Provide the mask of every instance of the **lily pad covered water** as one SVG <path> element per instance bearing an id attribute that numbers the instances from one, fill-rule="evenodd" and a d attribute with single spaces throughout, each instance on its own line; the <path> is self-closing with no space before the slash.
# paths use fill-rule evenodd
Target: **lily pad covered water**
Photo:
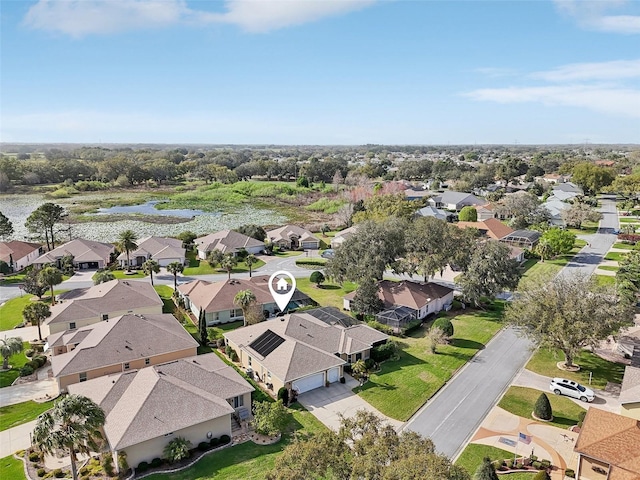
<path id="1" fill-rule="evenodd" d="M 58 237 L 60 241 L 67 241 L 69 237 L 111 242 L 115 240 L 120 232 L 127 229 L 135 231 L 140 238 L 151 235 L 162 236 L 174 236 L 188 229 L 198 234 L 206 234 L 220 230 L 236 228 L 245 224 L 273 225 L 286 223 L 286 216 L 268 209 L 259 208 L 246 204 L 222 210 L 208 212 L 190 209 L 170 210 L 156 210 L 155 201 L 126 207 L 113 207 L 116 211 L 109 209 L 99 209 L 99 213 L 82 215 L 82 222 L 61 225 Z M 80 195 L 68 199 L 50 200 L 38 194 L 28 195 L 8 195 L 0 196 L 0 209 L 12 222 L 15 230 L 14 239 L 33 240 L 33 236 L 25 228 L 24 223 L 31 212 L 46 201 L 52 201 L 67 208 L 86 203 L 95 203 L 96 195 Z M 151 222 L 139 220 L 143 214 Z M 109 222 L 99 221 L 100 217 L 109 218 Z M 117 220 L 111 221 L 115 213 Z M 91 220 L 94 215 L 96 220 Z"/>

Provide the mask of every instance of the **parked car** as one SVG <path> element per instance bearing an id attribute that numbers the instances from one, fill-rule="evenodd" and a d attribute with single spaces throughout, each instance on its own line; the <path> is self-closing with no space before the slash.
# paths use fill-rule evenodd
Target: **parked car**
<path id="1" fill-rule="evenodd" d="M 563 395 L 579 399 L 584 402 L 590 402 L 594 400 L 595 396 L 594 392 L 590 389 L 574 381 L 560 378 L 553 378 L 550 383 L 549 389 L 556 395 Z"/>
<path id="2" fill-rule="evenodd" d="M 321 257 L 324 258 L 329 259 L 334 257 L 335 253 L 333 249 L 326 249 L 321 253 Z"/>

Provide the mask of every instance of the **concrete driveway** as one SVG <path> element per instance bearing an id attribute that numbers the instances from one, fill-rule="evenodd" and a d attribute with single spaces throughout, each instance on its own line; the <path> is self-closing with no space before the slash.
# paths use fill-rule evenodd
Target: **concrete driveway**
<path id="1" fill-rule="evenodd" d="M 352 391 L 352 389 L 359 385 L 358 381 L 345 374 L 346 383 L 342 384 L 337 382 L 330 385 L 330 387 L 321 387 L 302 394 L 298 396 L 298 401 L 318 419 L 329 428 L 335 431 L 339 429 L 341 415 L 348 418 L 353 417 L 358 410 L 366 410 L 372 412 L 398 429 L 403 425 L 403 422 L 392 419 L 384 415 Z"/>

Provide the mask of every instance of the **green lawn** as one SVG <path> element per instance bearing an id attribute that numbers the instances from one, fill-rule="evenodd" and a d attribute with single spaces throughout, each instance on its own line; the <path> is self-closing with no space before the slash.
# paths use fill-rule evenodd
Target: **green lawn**
<path id="1" fill-rule="evenodd" d="M 572 259 L 574 255 L 580 251 L 588 242 L 578 239 L 575 242 L 573 250 L 569 254 L 558 256 L 557 258 L 543 261 L 529 259 L 524 265 L 525 271 L 520 280 L 517 290 L 521 290 L 545 283 L 549 281 L 558 274 L 563 267 Z"/>
<path id="2" fill-rule="evenodd" d="M 22 403 L 6 406 L 0 408 L 0 432 L 34 420 L 42 413 L 53 407 L 53 400 L 45 403 L 37 403 L 33 401 L 28 401 Z"/>
<path id="3" fill-rule="evenodd" d="M 8 275 L 1 278 L 0 281 L 0 285 L 12 284 L 17 283 L 23 283 L 26 275 L 27 274 L 21 273 L 18 274 Z"/>
<path id="4" fill-rule="evenodd" d="M 291 257 L 298 256 L 304 253 L 303 251 L 299 251 L 293 250 L 294 251 L 288 250 L 283 251 L 281 250 L 277 250 L 279 251 L 274 251 L 274 255 L 278 257 Z"/>
<path id="5" fill-rule="evenodd" d="M 635 247 L 635 245 L 620 242 L 613 244 L 613 247 L 618 249 L 633 250 Z"/>
<path id="6" fill-rule="evenodd" d="M 183 274 L 186 276 L 200 275 L 215 274 L 228 273 L 224 270 L 219 268 L 214 268 L 206 261 L 200 260 L 198 265 L 194 267 L 189 267 L 185 268 Z M 244 262 L 240 262 L 232 271 L 232 273 L 244 273 L 249 272 L 249 268 Z M 258 259 L 258 261 L 252 265 L 252 270 L 254 273 L 256 269 L 264 265 L 264 261 Z"/>
<path id="7" fill-rule="evenodd" d="M 143 278 L 147 276 L 142 270 L 131 270 L 128 274 L 126 270 L 114 270 L 110 272 L 114 275 L 116 279 L 139 278 Z"/>
<path id="8" fill-rule="evenodd" d="M 622 217 L 623 218 L 619 218 L 619 222 L 622 223 L 632 224 L 636 224 L 640 225 L 640 220 L 636 218 L 632 218 Z"/>
<path id="9" fill-rule="evenodd" d="M 513 453 L 502 449 L 491 446 L 479 444 L 468 444 L 455 462 L 455 464 L 464 468 L 468 471 L 470 475 L 473 475 L 477 468 L 481 465 L 484 458 L 488 457 L 493 461 L 503 459 L 513 458 Z M 507 477 L 512 480 L 512 473 Z"/>
<path id="10" fill-rule="evenodd" d="M 0 331 L 11 330 L 23 321 L 22 312 L 25 306 L 31 302 L 31 298 L 37 300 L 37 297 L 27 293 L 23 293 L 20 297 L 15 297 L 5 302 L 0 308 Z M 46 303 L 50 303 L 50 297 L 46 293 L 42 300 Z M 65 290 L 54 290 L 54 294 L 62 293 Z M 17 332 L 15 336 L 20 336 Z"/>
<path id="11" fill-rule="evenodd" d="M 627 255 L 627 253 L 623 252 L 610 252 L 605 255 L 604 259 L 606 260 L 617 261 L 619 262 L 623 257 Z"/>
<path id="12" fill-rule="evenodd" d="M 513 414 L 523 418 L 532 419 L 531 413 L 537 400 L 542 392 L 538 390 L 524 387 L 510 387 L 500 401 L 498 406 Z M 553 421 L 544 423 L 563 428 L 578 424 L 578 415 L 586 410 L 568 398 L 554 395 L 551 391 L 545 392 L 551 403 L 553 417 Z"/>
<path id="13" fill-rule="evenodd" d="M 608 382 L 621 383 L 624 373 L 624 365 L 619 364 L 605 360 L 590 352 L 584 351 L 575 358 L 573 363 L 581 366 L 580 372 L 568 372 L 557 368 L 556 363 L 564 360 L 564 356 L 559 350 L 555 351 L 547 349 L 539 349 L 526 366 L 527 369 L 539 374 L 551 377 L 561 377 L 576 381 L 589 387 L 589 372 L 593 372 L 591 387 L 599 389 L 603 389 Z"/>
<path id="14" fill-rule="evenodd" d="M 327 429 L 313 415 L 296 404 L 291 410 L 292 418 L 288 431 L 283 436 L 282 440 L 274 445 L 260 446 L 249 441 L 205 456 L 193 466 L 183 471 L 169 474 L 157 474 L 146 477 L 150 480 L 157 480 L 169 478 L 173 480 L 206 480 L 210 479 L 241 480 L 261 479 L 265 478 L 265 473 L 273 469 L 277 457 L 286 446 L 291 442 L 294 432 L 309 434 Z"/>
<path id="15" fill-rule="evenodd" d="M 342 310 L 343 306 L 343 297 L 357 288 L 356 284 L 352 282 L 345 282 L 342 286 L 328 282 L 323 283 L 319 288 L 307 278 L 296 278 L 296 288 L 309 296 L 317 303 L 322 306 L 332 306 Z"/>
<path id="16" fill-rule="evenodd" d="M 607 271 L 612 271 L 616 272 L 618 271 L 620 267 L 618 266 L 611 266 L 605 265 L 603 266 L 599 266 L 596 268 Z"/>
<path id="17" fill-rule="evenodd" d="M 9 455 L 11 456 L 4 457 L 0 459 L 0 479 L 13 480 L 26 480 L 23 467 L 24 463 L 20 460 L 13 457 L 13 455 Z"/>
<path id="18" fill-rule="evenodd" d="M 616 281 L 615 277 L 606 275 L 597 275 L 596 273 L 595 278 L 596 284 L 602 286 L 606 287 L 607 286 L 614 286 L 616 285 Z"/>
<path id="19" fill-rule="evenodd" d="M 570 228 L 566 230 L 577 235 L 593 234 L 597 232 L 599 224 L 598 222 L 584 222 L 580 229 L 574 228 Z"/>
<path id="20" fill-rule="evenodd" d="M 8 370 L 4 371 L 0 371 L 0 388 L 6 387 L 11 385 L 14 380 L 19 377 L 19 373 L 20 369 L 29 359 L 25 356 L 24 351 L 30 347 L 30 342 L 23 342 L 23 351 L 12 355 L 9 359 L 9 364 L 12 368 Z M 16 336 L 20 336 L 17 333 Z"/>
<path id="21" fill-rule="evenodd" d="M 426 329 L 421 328 L 413 332 L 409 337 L 397 339 L 402 348 L 399 359 L 384 362 L 379 372 L 372 374 L 369 381 L 361 388 L 353 389 L 368 402 L 383 413 L 393 418 L 405 421 L 414 413 L 461 367 L 473 357 L 497 332 L 502 326 L 500 322 L 503 304 L 496 301 L 496 310 L 488 311 L 474 311 L 458 315 L 451 320 L 454 326 L 454 336 L 450 344 L 439 346 L 437 354 L 431 354 L 425 337 Z"/>

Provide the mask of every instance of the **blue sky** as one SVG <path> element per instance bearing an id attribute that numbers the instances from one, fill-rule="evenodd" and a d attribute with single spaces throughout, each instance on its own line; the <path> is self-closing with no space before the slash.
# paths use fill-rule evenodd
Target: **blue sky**
<path id="1" fill-rule="evenodd" d="M 429 1 L 354 0 L 228 0 L 224 1 L 148 0 L 1 0 L 1 86 L 0 139 L 6 142 L 111 142 L 278 144 L 361 144 L 606 143 L 640 143 L 640 1 L 629 0 Z"/>

